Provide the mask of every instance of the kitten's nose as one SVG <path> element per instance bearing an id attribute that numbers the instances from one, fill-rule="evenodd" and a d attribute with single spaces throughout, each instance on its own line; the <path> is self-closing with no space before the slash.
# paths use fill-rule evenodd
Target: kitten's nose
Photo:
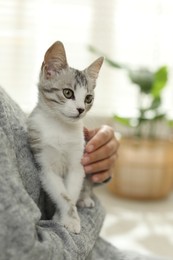
<path id="1" fill-rule="evenodd" d="M 77 110 L 79 113 L 80 114 L 84 112 L 84 109 L 82 108 L 77 108 Z"/>

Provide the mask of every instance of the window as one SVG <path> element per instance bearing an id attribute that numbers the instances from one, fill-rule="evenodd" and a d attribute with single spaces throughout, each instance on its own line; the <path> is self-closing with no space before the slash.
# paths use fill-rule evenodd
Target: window
<path id="1" fill-rule="evenodd" d="M 169 69 L 169 80 L 168 85 L 164 93 L 164 106 L 170 113 L 173 109 L 172 103 L 173 97 L 173 78 L 172 74 L 173 68 L 173 35 L 171 26 L 173 22 L 173 4 L 172 0 L 130 0 L 111 0 L 107 1 L 99 0 L 24 0 L 0 0 L 0 64 L 1 78 L 0 83 L 25 111 L 29 112 L 35 104 L 37 99 L 37 85 L 39 70 L 46 50 L 55 40 L 61 40 L 65 45 L 67 56 L 70 66 L 80 69 L 82 69 L 89 65 L 97 56 L 91 53 L 87 48 L 88 44 L 92 45 L 113 59 L 119 62 L 128 64 L 135 67 L 146 66 L 151 69 L 155 69 L 162 65 L 167 65 Z M 96 98 L 92 113 L 98 115 L 110 116 L 118 111 L 128 114 L 133 112 L 137 105 L 137 88 L 129 82 L 127 75 L 124 71 L 113 69 L 106 64 L 103 65 L 96 90 Z"/>

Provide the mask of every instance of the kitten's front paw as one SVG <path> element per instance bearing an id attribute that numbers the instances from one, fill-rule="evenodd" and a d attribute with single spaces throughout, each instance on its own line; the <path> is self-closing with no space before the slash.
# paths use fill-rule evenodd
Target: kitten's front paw
<path id="1" fill-rule="evenodd" d="M 77 205 L 82 208 L 86 207 L 89 208 L 93 208 L 95 206 L 95 202 L 89 197 L 86 198 L 82 199 L 80 199 L 77 203 Z"/>
<path id="2" fill-rule="evenodd" d="M 79 234 L 81 230 L 80 219 L 79 217 L 75 218 L 70 217 L 66 217 L 66 219 L 64 219 L 62 224 L 63 224 L 66 229 L 70 232 L 77 234 Z"/>

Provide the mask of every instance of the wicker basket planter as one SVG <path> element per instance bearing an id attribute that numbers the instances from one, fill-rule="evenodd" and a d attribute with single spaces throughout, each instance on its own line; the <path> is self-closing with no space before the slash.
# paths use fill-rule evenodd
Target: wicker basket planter
<path id="1" fill-rule="evenodd" d="M 131 138 L 133 139 L 122 139 L 119 152 L 119 157 L 117 161 L 115 166 L 114 175 L 112 180 L 108 186 L 109 190 L 115 194 L 123 197 L 137 199 L 159 199 L 164 197 L 168 195 L 173 189 L 173 144 L 171 141 L 161 140 L 144 140 L 140 139 L 138 140 Z"/>

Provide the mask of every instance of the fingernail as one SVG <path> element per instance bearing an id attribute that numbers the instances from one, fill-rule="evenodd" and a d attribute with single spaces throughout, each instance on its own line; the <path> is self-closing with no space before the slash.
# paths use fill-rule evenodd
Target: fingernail
<path id="1" fill-rule="evenodd" d="M 90 159 L 88 156 L 84 156 L 82 160 L 82 162 L 84 165 L 88 163 L 89 163 Z"/>
<path id="2" fill-rule="evenodd" d="M 92 178 L 94 182 L 99 182 L 99 177 L 95 175 L 92 177 Z"/>
<path id="3" fill-rule="evenodd" d="M 92 167 L 90 166 L 85 166 L 84 169 L 85 169 L 85 173 L 91 173 L 92 171 Z"/>
<path id="4" fill-rule="evenodd" d="M 94 146 L 92 145 L 88 145 L 90 146 L 86 147 L 87 152 L 92 152 L 94 150 Z"/>

